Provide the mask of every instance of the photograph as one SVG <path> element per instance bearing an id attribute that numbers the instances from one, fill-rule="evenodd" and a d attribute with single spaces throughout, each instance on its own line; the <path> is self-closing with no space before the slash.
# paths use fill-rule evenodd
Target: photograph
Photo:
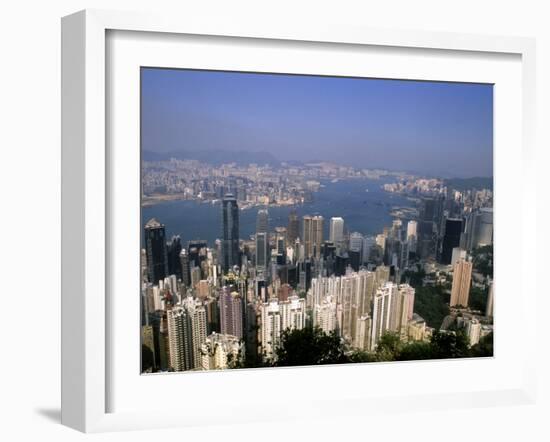
<path id="1" fill-rule="evenodd" d="M 141 374 L 261 368 L 493 357 L 494 315 L 493 242 L 493 84 L 317 75 L 140 67 L 140 150 L 141 154 L 140 293 Z"/>

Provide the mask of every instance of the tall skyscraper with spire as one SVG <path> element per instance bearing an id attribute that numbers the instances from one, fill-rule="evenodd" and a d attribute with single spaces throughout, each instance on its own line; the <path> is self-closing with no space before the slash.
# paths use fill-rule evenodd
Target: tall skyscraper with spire
<path id="1" fill-rule="evenodd" d="M 168 267 L 167 250 L 165 234 L 165 226 L 159 222 L 156 218 L 153 218 L 147 222 L 144 229 L 144 236 L 147 264 L 147 268 L 148 278 L 151 283 L 156 284 L 167 276 L 168 272 Z"/>
<path id="2" fill-rule="evenodd" d="M 224 198 L 222 204 L 222 235 L 223 239 L 222 248 L 222 264 L 224 272 L 226 272 L 236 265 L 240 266 L 239 237 L 239 211 L 236 199 L 233 194 L 227 194 Z"/>

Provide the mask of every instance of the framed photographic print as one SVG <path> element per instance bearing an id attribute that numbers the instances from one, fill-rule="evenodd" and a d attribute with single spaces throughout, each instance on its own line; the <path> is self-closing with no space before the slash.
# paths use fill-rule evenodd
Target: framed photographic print
<path id="1" fill-rule="evenodd" d="M 517 186 L 513 178 L 531 159 L 534 78 L 533 43 L 530 39 L 341 28 L 276 28 L 234 23 L 221 26 L 199 21 L 180 23 L 170 18 L 87 10 L 63 19 L 63 423 L 83 431 L 196 425 L 359 414 L 437 407 L 523 403 L 532 400 L 534 375 L 528 338 L 535 326 L 524 318 L 535 295 L 523 257 L 530 253 L 527 239 L 534 208 L 525 186 Z M 254 407 L 245 399 L 254 393 Z M 243 410 L 228 415 L 227 408 Z"/>

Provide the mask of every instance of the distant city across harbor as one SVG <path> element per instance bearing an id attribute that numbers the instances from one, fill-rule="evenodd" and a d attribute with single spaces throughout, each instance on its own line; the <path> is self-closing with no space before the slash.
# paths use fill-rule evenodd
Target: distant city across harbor
<path id="1" fill-rule="evenodd" d="M 356 231 L 366 235 L 374 235 L 382 231 L 384 227 L 391 224 L 394 218 L 391 214 L 393 208 L 415 208 L 414 200 L 399 194 L 388 193 L 381 188 L 382 184 L 394 182 L 394 178 L 383 178 L 379 179 L 342 179 L 335 182 L 328 180 L 322 182 L 323 187 L 313 196 L 313 202 L 292 206 L 254 207 L 240 211 L 240 225 L 241 237 L 245 239 L 255 234 L 258 209 L 268 208 L 270 226 L 286 226 L 290 212 L 294 209 L 299 217 L 306 215 L 320 215 L 329 220 L 336 212 L 346 220 L 346 227 L 350 233 Z M 167 237 L 179 235 L 184 243 L 191 240 L 200 239 L 205 240 L 212 246 L 215 240 L 221 238 L 221 203 L 200 202 L 192 200 L 175 200 L 162 202 L 142 208 L 142 226 L 150 219 L 154 217 L 165 224 Z M 329 238 L 329 226 L 327 222 L 324 227 L 324 237 Z"/>

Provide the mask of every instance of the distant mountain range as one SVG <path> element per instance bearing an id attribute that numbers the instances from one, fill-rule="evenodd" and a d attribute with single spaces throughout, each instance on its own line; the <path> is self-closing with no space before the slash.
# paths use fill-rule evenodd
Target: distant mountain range
<path id="1" fill-rule="evenodd" d="M 470 178 L 457 178 L 445 179 L 445 184 L 459 191 L 469 190 L 474 188 L 477 189 L 493 189 L 493 177 L 474 177 Z"/>
<path id="2" fill-rule="evenodd" d="M 160 152 L 142 151 L 142 161 L 165 161 L 173 158 L 181 160 L 195 160 L 216 166 L 233 162 L 242 165 L 254 164 L 276 166 L 280 165 L 280 161 L 276 159 L 273 155 L 268 152 L 229 151 L 219 150 L 207 150 L 198 152 L 186 151 Z"/>

